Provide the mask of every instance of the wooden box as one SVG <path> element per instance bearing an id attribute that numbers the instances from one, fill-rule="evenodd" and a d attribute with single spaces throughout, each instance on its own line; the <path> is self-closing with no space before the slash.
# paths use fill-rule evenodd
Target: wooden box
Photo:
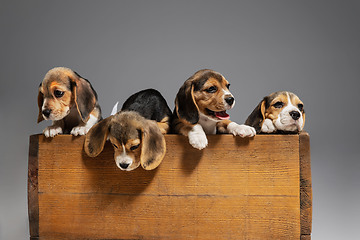
<path id="1" fill-rule="evenodd" d="M 130 172 L 122 171 L 115 166 L 112 145 L 107 141 L 103 152 L 96 158 L 87 157 L 83 149 L 84 137 L 75 137 L 68 135 L 61 135 L 49 140 L 41 135 L 31 135 L 30 140 L 28 179 L 28 199 L 30 230 L 30 239 L 177 239 L 181 240 L 194 239 L 247 239 L 251 240 L 262 239 L 311 239 L 312 200 L 309 134 L 305 133 L 298 135 L 258 135 L 250 140 L 228 135 L 208 135 L 209 146 L 200 152 L 190 146 L 186 137 L 178 135 L 166 135 L 167 153 L 161 165 L 153 171 L 147 171 L 140 168 Z"/>

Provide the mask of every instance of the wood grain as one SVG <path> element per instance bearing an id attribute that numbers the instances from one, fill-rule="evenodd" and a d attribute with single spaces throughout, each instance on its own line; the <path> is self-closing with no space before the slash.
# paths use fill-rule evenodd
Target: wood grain
<path id="1" fill-rule="evenodd" d="M 34 238 L 39 236 L 39 214 L 38 191 L 38 164 L 39 136 L 37 135 L 31 135 L 30 138 L 29 150 L 28 169 L 28 211 L 30 226 L 29 225 L 30 236 L 34 237 Z"/>
<path id="2" fill-rule="evenodd" d="M 38 141 L 38 233 L 41 239 L 299 239 L 301 235 L 300 210 L 300 144 L 299 135 L 259 135 L 252 139 L 244 139 L 227 135 L 208 135 L 209 146 L 201 151 L 192 148 L 185 137 L 178 135 L 166 135 L 167 152 L 161 165 L 153 171 L 146 171 L 140 168 L 130 172 L 122 171 L 115 166 L 112 147 L 108 142 L 102 153 L 97 158 L 90 158 L 84 153 L 83 146 L 84 137 L 74 137 L 67 135 L 58 136 L 52 139 L 47 139 L 41 135 L 30 138 Z M 29 145 L 37 145 L 32 140 Z M 31 237 L 36 237 L 32 231 Z"/>
<path id="3" fill-rule="evenodd" d="M 304 236 L 304 239 L 311 239 L 312 225 L 312 188 L 311 169 L 310 146 L 310 138 L 308 133 L 302 133 L 299 135 L 300 159 L 300 193 L 301 215 L 301 235 Z M 306 235 L 310 238 L 305 238 Z"/>

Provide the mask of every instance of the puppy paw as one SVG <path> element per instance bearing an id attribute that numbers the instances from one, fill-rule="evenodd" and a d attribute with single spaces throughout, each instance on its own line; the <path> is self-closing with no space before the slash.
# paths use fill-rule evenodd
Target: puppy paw
<path id="1" fill-rule="evenodd" d="M 272 133 L 276 131 L 276 129 L 274 125 L 270 119 L 265 119 L 263 123 L 261 128 L 261 132 L 268 133 Z"/>
<path id="2" fill-rule="evenodd" d="M 70 133 L 71 134 L 75 136 L 77 136 L 86 135 L 90 128 L 89 128 L 85 126 L 77 126 L 73 128 Z"/>
<path id="3" fill-rule="evenodd" d="M 188 134 L 189 142 L 194 148 L 201 150 L 205 148 L 208 144 L 208 141 L 205 133 L 200 125 L 195 125 L 192 129 Z"/>
<path id="4" fill-rule="evenodd" d="M 49 126 L 44 129 L 43 133 L 47 138 L 49 137 L 53 137 L 57 135 L 62 133 L 63 132 L 61 127 L 57 126 Z"/>
<path id="5" fill-rule="evenodd" d="M 230 133 L 233 134 L 235 136 L 248 137 L 252 137 L 256 135 L 256 131 L 253 127 L 245 125 L 244 124 L 240 125 L 234 122 L 232 122 L 228 125 L 227 129 L 229 134 Z"/>

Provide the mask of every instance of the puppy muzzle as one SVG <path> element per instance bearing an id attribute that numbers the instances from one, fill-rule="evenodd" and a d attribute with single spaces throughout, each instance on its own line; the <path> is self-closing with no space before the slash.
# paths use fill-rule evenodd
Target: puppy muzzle
<path id="1" fill-rule="evenodd" d="M 300 131 L 302 130 L 303 120 L 302 115 L 299 111 L 293 110 L 294 111 L 280 113 L 278 121 L 275 122 L 277 129 L 285 131 Z"/>
<path id="2" fill-rule="evenodd" d="M 138 167 L 140 165 L 134 166 L 133 162 L 134 162 L 132 158 L 127 155 L 126 153 L 122 153 L 121 155 L 115 156 L 115 160 L 116 164 L 117 167 L 124 171 L 130 171 Z"/>

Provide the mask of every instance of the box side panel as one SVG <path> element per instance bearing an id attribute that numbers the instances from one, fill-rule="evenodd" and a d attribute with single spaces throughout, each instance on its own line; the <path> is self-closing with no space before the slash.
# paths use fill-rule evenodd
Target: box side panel
<path id="1" fill-rule="evenodd" d="M 69 239 L 247 239 L 295 239 L 300 237 L 300 210 L 299 135 L 276 135 L 258 136 L 252 139 L 244 139 L 227 135 L 208 136 L 210 145 L 203 152 L 192 148 L 185 137 L 176 135 L 166 135 L 167 153 L 161 165 L 156 170 L 146 171 L 140 168 L 130 172 L 124 172 L 116 168 L 113 157 L 113 150 L 110 144 L 106 144 L 104 151 L 96 158 L 88 158 L 83 150 L 83 137 L 59 136 L 51 140 L 40 137 L 39 172 L 39 203 L 40 213 L 39 229 L 41 237 L 65 237 Z"/>
<path id="2" fill-rule="evenodd" d="M 301 222 L 301 234 L 304 239 L 310 239 L 312 230 L 312 187 L 311 168 L 310 145 L 310 138 L 308 133 L 301 133 L 299 136 L 300 145 L 299 143 L 300 155 L 300 188 Z"/>
<path id="3" fill-rule="evenodd" d="M 28 169 L 28 209 L 29 225 L 30 235 L 31 239 L 36 239 L 39 235 L 39 213 L 38 190 L 38 158 L 39 140 L 38 135 L 31 135 L 30 138 L 29 146 Z"/>

